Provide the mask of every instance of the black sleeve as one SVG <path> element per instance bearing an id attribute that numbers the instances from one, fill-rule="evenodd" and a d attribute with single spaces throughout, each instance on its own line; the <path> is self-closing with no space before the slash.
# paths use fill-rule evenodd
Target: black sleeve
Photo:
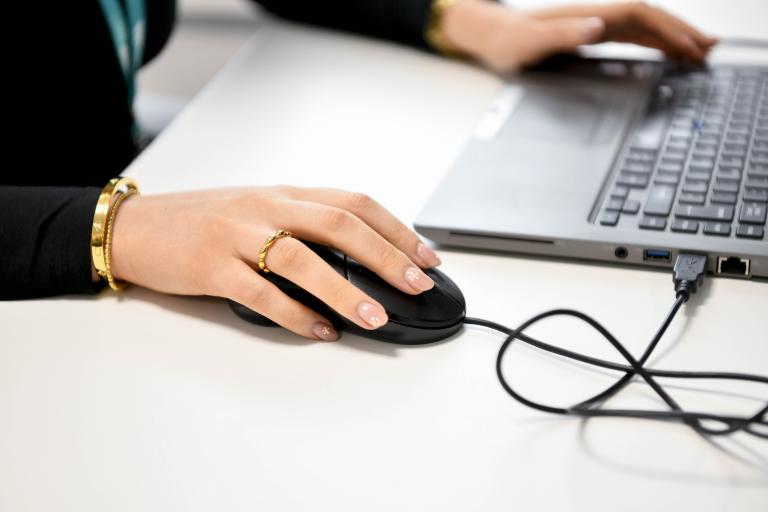
<path id="1" fill-rule="evenodd" d="M 19 299 L 73 293 L 93 293 L 102 286 L 92 282 L 90 246 L 90 235 L 94 211 L 101 189 L 94 187 L 82 187 L 0 186 L 0 299 Z"/>
<path id="2" fill-rule="evenodd" d="M 311 0 L 255 0 L 262 6 L 276 15 L 297 21 L 315 24 L 348 31 L 361 33 L 420 47 L 428 47 L 422 35 L 429 15 L 432 0 L 329 0 L 325 1 Z"/>

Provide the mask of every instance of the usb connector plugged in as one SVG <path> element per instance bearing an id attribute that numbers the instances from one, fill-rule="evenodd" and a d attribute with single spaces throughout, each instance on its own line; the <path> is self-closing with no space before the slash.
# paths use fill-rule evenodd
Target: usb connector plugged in
<path id="1" fill-rule="evenodd" d="M 699 287 L 702 283 L 706 272 L 707 256 L 681 253 L 679 253 L 675 261 L 673 271 L 673 280 L 677 297 L 683 295 L 686 302 L 690 296 L 696 293 Z"/>

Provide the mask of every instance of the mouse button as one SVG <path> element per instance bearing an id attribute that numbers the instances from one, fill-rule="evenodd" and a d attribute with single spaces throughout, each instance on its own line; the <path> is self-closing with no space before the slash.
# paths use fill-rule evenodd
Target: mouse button
<path id="1" fill-rule="evenodd" d="M 435 287 L 441 290 L 445 294 L 453 298 L 462 309 L 466 307 L 466 301 L 461 291 L 454 281 L 447 277 L 442 271 L 433 268 L 431 269 L 426 269 L 425 272 L 435 283 Z"/>
<path id="2" fill-rule="evenodd" d="M 458 303 L 454 298 L 442 292 L 439 286 L 418 295 L 410 295 L 400 291 L 388 284 L 376 274 L 351 260 L 348 264 L 349 279 L 351 283 L 381 303 L 387 312 L 391 321 L 405 325 L 429 329 L 453 325 L 460 321 L 464 315 L 463 305 Z"/>

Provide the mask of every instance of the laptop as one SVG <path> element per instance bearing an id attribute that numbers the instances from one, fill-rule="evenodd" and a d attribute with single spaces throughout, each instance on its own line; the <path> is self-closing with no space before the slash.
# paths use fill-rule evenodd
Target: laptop
<path id="1" fill-rule="evenodd" d="M 768 236 L 766 232 L 766 208 L 768 204 L 768 66 L 716 66 L 694 69 L 677 67 L 674 63 L 604 59 L 558 58 L 541 68 L 510 78 L 475 127 L 468 143 L 415 222 L 416 231 L 442 245 L 665 268 L 672 266 L 679 251 L 707 255 L 709 273 L 742 278 L 768 278 Z"/>

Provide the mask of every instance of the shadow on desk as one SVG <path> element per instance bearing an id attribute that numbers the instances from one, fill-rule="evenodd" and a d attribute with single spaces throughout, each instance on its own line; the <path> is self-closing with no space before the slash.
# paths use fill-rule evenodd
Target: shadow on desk
<path id="1" fill-rule="evenodd" d="M 191 317 L 224 326 L 240 333 L 253 337 L 254 341 L 264 341 L 278 343 L 290 346 L 302 347 L 322 342 L 305 339 L 285 329 L 277 327 L 268 327 L 251 324 L 237 317 L 231 310 L 224 299 L 213 297 L 168 295 L 141 288 L 132 288 L 121 300 L 139 300 L 174 313 Z M 373 340 L 342 332 L 342 337 L 338 342 L 341 346 L 389 357 L 398 357 L 401 350 L 419 350 L 450 342 L 463 331 L 459 332 L 444 340 L 426 345 L 400 345 Z"/>

